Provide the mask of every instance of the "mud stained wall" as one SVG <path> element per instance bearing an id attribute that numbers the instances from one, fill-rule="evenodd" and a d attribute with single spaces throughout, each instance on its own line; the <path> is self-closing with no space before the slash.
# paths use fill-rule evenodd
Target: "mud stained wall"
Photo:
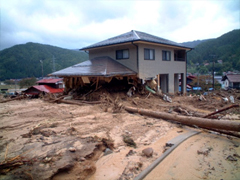
<path id="1" fill-rule="evenodd" d="M 137 50 L 136 46 L 135 46 L 130 43 L 126 45 L 121 45 L 108 47 L 104 47 L 97 49 L 89 50 L 89 58 L 92 59 L 98 57 L 104 56 L 108 56 L 113 59 L 120 63 L 136 72 L 138 72 L 137 65 Z M 128 49 L 129 51 L 129 59 L 123 59 L 117 60 L 116 57 L 116 50 L 125 50 L 123 49 Z"/>
<path id="2" fill-rule="evenodd" d="M 142 79 L 146 79 L 156 77 L 156 75 L 161 74 L 168 74 L 168 89 L 169 93 L 173 93 L 178 89 L 174 87 L 174 80 L 175 74 L 182 74 L 184 75 L 184 79 L 186 79 L 186 61 L 174 61 L 174 48 L 157 46 L 153 45 L 144 44 L 138 43 L 139 49 L 139 78 Z M 144 48 L 153 49 L 155 50 L 155 59 L 153 60 L 144 60 Z M 171 60 L 169 61 L 163 61 L 162 58 L 162 53 L 163 49 L 165 51 L 170 51 L 171 53 Z"/>

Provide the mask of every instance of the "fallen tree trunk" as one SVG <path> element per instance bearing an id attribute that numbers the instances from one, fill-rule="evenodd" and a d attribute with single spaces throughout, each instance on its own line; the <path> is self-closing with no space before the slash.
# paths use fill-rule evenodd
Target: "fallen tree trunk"
<path id="1" fill-rule="evenodd" d="M 138 113 L 140 114 L 154 117 L 177 122 L 187 125 L 196 126 L 203 128 L 207 128 L 224 130 L 240 132 L 240 122 L 235 121 L 223 120 L 215 120 L 197 117 L 184 116 L 178 115 L 174 115 L 167 113 L 163 112 L 159 112 L 143 109 L 133 108 L 135 107 L 124 106 L 126 107 L 123 107 L 126 111 L 134 113 Z"/>
<path id="2" fill-rule="evenodd" d="M 70 104 L 79 105 L 94 104 L 99 104 L 102 102 L 100 101 L 84 101 L 70 100 L 65 100 L 61 99 L 55 102 L 59 103 L 63 103 Z"/>

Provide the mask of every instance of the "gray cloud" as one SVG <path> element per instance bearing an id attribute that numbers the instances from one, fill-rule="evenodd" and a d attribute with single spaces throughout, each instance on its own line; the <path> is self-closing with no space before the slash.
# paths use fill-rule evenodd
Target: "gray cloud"
<path id="1" fill-rule="evenodd" d="M 116 35 L 124 33 L 133 29 L 145 32 L 179 42 L 200 39 L 219 37 L 222 34 L 237 28 L 239 28 L 239 19 L 240 5 L 238 0 L 208 1 L 179 1 L 175 0 L 169 1 L 123 1 L 97 0 L 93 1 L 81 0 L 79 1 L 75 0 L 71 1 L 63 0 L 38 0 L 34 1 L 22 0 L 0 0 L 1 4 L 0 50 L 19 44 L 30 42 L 35 42 L 53 45 L 65 48 L 73 49 L 80 48 Z"/>

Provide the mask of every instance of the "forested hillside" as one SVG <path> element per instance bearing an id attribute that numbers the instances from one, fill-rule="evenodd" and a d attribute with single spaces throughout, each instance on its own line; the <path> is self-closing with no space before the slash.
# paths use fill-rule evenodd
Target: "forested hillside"
<path id="1" fill-rule="evenodd" d="M 30 77 L 42 77 L 42 65 L 40 61 L 42 61 L 43 65 L 44 76 L 54 71 L 53 70 L 53 57 L 55 60 L 55 69 L 56 71 L 78 63 L 84 61 L 88 59 L 88 54 L 84 52 L 75 51 L 61 48 L 49 45 L 45 45 L 36 43 L 25 43 L 27 44 L 17 45 L 7 49 L 0 51 L 0 80 L 12 79 L 16 79 Z"/>
<path id="2" fill-rule="evenodd" d="M 234 30 L 223 35 L 218 38 L 205 41 L 196 46 L 192 51 L 188 53 L 188 72 L 194 71 L 198 70 L 200 73 L 205 74 L 212 70 L 212 62 L 214 61 L 216 62 L 215 67 L 215 71 L 220 75 L 224 72 L 229 71 L 233 71 L 235 70 L 240 71 L 240 29 L 236 30 Z M 218 63 L 217 64 L 217 60 L 222 60 L 222 64 Z M 207 63 L 209 63 L 208 67 L 203 65 Z M 197 67 L 198 69 L 195 68 Z"/>
<path id="3" fill-rule="evenodd" d="M 187 42 L 179 43 L 182 44 L 184 46 L 194 48 L 201 43 L 210 40 L 208 39 L 204 40 L 196 40 Z"/>

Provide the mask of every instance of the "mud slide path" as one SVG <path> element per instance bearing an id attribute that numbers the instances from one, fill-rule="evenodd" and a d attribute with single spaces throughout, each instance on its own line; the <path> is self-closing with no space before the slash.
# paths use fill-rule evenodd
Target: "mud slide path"
<path id="1" fill-rule="evenodd" d="M 240 139 L 229 139 L 229 138 L 217 135 L 205 133 L 201 133 L 194 136 L 185 141 L 181 144 L 169 155 L 152 171 L 145 177 L 146 180 L 161 179 L 181 179 L 183 180 L 190 179 L 240 179 L 240 166 L 238 162 L 240 159 Z"/>

